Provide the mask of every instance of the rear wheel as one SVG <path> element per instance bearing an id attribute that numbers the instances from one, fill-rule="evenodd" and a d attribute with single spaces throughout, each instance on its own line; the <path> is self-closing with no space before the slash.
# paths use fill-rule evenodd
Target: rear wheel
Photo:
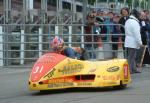
<path id="1" fill-rule="evenodd" d="M 119 89 L 117 90 L 121 89 L 125 89 L 127 86 L 127 84 L 123 84 L 121 80 L 120 83 L 120 85 L 112 87 L 115 89 Z"/>

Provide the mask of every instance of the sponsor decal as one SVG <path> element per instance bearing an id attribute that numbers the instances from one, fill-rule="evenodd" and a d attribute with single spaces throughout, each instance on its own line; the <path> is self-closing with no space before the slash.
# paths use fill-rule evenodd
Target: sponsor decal
<path id="1" fill-rule="evenodd" d="M 96 70 L 96 68 L 93 68 L 88 71 L 90 72 L 95 72 Z"/>
<path id="2" fill-rule="evenodd" d="M 48 84 L 48 88 L 59 88 L 64 87 L 73 86 L 73 83 L 71 82 L 65 82 L 63 83 L 52 83 Z"/>
<path id="3" fill-rule="evenodd" d="M 46 64 L 50 63 L 54 63 L 56 61 L 52 59 L 48 60 L 45 60 L 41 61 L 41 60 L 36 63 L 46 63 Z"/>
<path id="4" fill-rule="evenodd" d="M 68 64 L 71 64 L 71 61 L 68 57 L 67 61 L 68 59 Z"/>
<path id="5" fill-rule="evenodd" d="M 128 65 L 126 64 L 125 63 L 123 67 L 124 71 L 124 78 L 127 79 L 128 79 Z"/>
<path id="6" fill-rule="evenodd" d="M 57 58 L 53 55 L 43 55 L 42 58 L 55 59 Z"/>
<path id="7" fill-rule="evenodd" d="M 80 82 L 76 84 L 79 86 L 91 86 L 93 84 L 90 82 Z"/>
<path id="8" fill-rule="evenodd" d="M 33 69 L 32 73 L 34 74 L 38 73 L 42 73 L 43 68 L 43 64 L 42 66 L 37 66 L 34 68 Z"/>
<path id="9" fill-rule="evenodd" d="M 67 65 L 62 68 L 64 69 L 58 69 L 58 72 L 62 74 L 63 75 L 65 75 L 79 72 L 85 67 L 81 64 L 69 64 L 71 65 Z"/>
<path id="10" fill-rule="evenodd" d="M 101 76 L 99 75 L 97 75 L 97 78 L 101 78 Z"/>
<path id="11" fill-rule="evenodd" d="M 52 63 L 56 62 L 56 57 L 52 55 L 44 55 L 36 62 L 39 63 Z"/>
<path id="12" fill-rule="evenodd" d="M 63 78 L 57 78 L 51 79 L 47 82 L 50 83 L 60 83 L 69 82 L 73 82 L 73 79 L 75 78 L 69 77 L 65 77 Z"/>
<path id="13" fill-rule="evenodd" d="M 115 67 L 111 67 L 106 70 L 109 72 L 115 72 L 119 70 L 119 67 L 117 66 L 113 66 Z"/>
<path id="14" fill-rule="evenodd" d="M 51 77 L 53 74 L 54 69 L 53 71 L 53 69 L 55 66 L 56 65 L 60 62 L 66 58 L 65 56 L 54 53 L 46 53 L 48 54 L 44 54 L 43 56 L 38 59 L 38 60 L 34 65 L 32 69 L 32 71 L 30 77 L 32 82 L 37 82 L 38 81 L 48 73 L 51 73 L 47 76 Z M 52 73 L 49 72 L 52 71 Z M 52 62 L 53 61 L 55 62 Z"/>
<path id="15" fill-rule="evenodd" d="M 125 78 L 124 82 L 128 82 L 130 80 L 126 79 Z"/>
<path id="16" fill-rule="evenodd" d="M 118 83 L 114 82 L 102 82 L 99 84 L 103 86 L 108 85 L 116 85 Z"/>
<path id="17" fill-rule="evenodd" d="M 118 83 L 115 82 L 108 82 L 108 85 L 114 85 Z"/>
<path id="18" fill-rule="evenodd" d="M 103 80 L 113 80 L 113 81 L 121 79 L 120 78 L 120 76 L 119 75 L 115 76 L 117 75 L 110 75 L 108 76 L 101 76 Z"/>
<path id="19" fill-rule="evenodd" d="M 57 69 L 54 68 L 52 69 L 51 70 L 45 77 L 44 75 L 44 79 L 46 77 L 50 78 L 54 75 L 54 71 Z"/>

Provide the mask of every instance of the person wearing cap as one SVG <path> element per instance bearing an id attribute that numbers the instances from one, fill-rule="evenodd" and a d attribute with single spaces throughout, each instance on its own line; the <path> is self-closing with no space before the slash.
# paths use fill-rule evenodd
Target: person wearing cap
<path id="1" fill-rule="evenodd" d="M 127 57 L 130 69 L 130 72 L 133 73 L 139 73 L 141 72 L 137 69 L 136 64 L 136 53 L 137 49 L 140 49 L 138 48 L 143 47 L 141 36 L 140 29 L 140 23 L 139 25 L 140 21 L 138 20 L 140 15 L 140 14 L 137 10 L 133 9 L 130 16 L 129 15 L 129 19 L 126 21 L 125 26 L 125 43 L 124 45 L 127 49 L 128 55 Z"/>

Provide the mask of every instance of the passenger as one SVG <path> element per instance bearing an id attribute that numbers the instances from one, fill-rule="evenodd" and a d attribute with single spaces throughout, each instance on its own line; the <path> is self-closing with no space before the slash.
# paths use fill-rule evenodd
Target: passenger
<path id="1" fill-rule="evenodd" d="M 82 59 L 83 60 L 88 59 L 88 55 L 87 57 L 86 52 L 83 48 L 77 47 L 71 47 L 65 46 L 64 41 L 63 39 L 57 36 L 55 36 L 55 37 L 51 42 L 50 44 L 52 48 L 52 51 L 56 53 L 59 53 L 68 57 L 76 59 Z"/>
<path id="2" fill-rule="evenodd" d="M 130 69 L 131 69 L 130 72 L 133 73 L 141 73 L 139 72 L 141 71 L 137 70 L 136 63 L 136 53 L 137 49 L 140 49 L 138 48 L 143 47 L 142 42 L 140 30 L 140 26 L 139 22 L 141 22 L 137 19 L 139 19 L 140 13 L 136 10 L 134 9 L 131 13 L 130 17 L 129 18 L 126 22 L 125 25 L 125 46 L 127 49 L 128 53 L 128 57 L 127 57 Z"/>

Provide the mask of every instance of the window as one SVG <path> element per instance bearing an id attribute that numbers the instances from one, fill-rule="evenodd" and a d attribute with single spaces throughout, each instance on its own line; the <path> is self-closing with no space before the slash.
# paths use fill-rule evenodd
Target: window
<path id="1" fill-rule="evenodd" d="M 82 6 L 77 5 L 76 8 L 77 13 L 78 12 L 82 12 Z"/>
<path id="2" fill-rule="evenodd" d="M 48 5 L 55 6 L 57 6 L 57 0 L 47 0 Z"/>
<path id="3" fill-rule="evenodd" d="M 62 1 L 64 2 L 62 2 L 62 7 L 63 9 L 67 9 L 71 10 L 71 4 L 67 2 Z"/>

